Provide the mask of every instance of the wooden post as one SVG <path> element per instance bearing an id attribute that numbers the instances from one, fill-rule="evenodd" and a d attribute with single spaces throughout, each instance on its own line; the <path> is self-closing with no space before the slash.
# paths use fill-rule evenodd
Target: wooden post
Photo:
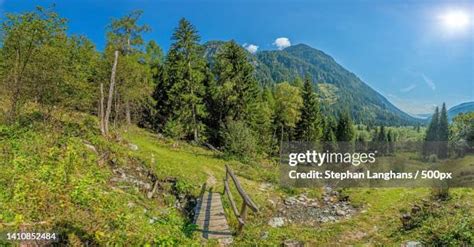
<path id="1" fill-rule="evenodd" d="M 238 233 L 242 233 L 241 232 L 245 223 L 246 217 L 247 206 L 245 202 L 243 202 L 240 214 L 240 217 L 242 221 L 240 222 L 239 223 Z"/>
<path id="2" fill-rule="evenodd" d="M 247 210 L 248 206 L 253 212 L 258 212 L 258 208 L 243 189 L 232 170 L 226 164 L 226 175 L 224 179 L 224 193 L 222 194 L 227 194 L 229 198 L 230 203 L 235 216 L 236 216 L 239 223 L 238 227 L 237 234 L 241 233 L 245 224 Z M 229 176 L 234 184 L 239 194 L 243 200 L 241 208 L 240 213 L 238 211 L 234 200 L 230 190 L 229 183 Z"/>

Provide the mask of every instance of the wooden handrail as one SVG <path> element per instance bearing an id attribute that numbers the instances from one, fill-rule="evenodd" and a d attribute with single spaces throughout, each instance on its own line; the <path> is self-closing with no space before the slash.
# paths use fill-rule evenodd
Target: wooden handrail
<path id="1" fill-rule="evenodd" d="M 227 165 L 225 165 L 226 169 L 226 175 L 224 179 L 224 194 L 228 195 L 231 206 L 235 216 L 236 216 L 239 223 L 239 227 L 237 232 L 240 233 L 242 230 L 245 223 L 247 208 L 248 207 L 254 211 L 254 212 L 258 212 L 258 208 L 254 202 L 250 198 L 246 192 L 244 191 L 237 178 L 230 167 Z M 232 195 L 229 185 L 229 177 L 231 177 L 234 184 L 236 188 L 243 200 L 243 201 L 240 213 L 239 213 Z"/>
<path id="2" fill-rule="evenodd" d="M 239 193 L 240 194 L 244 201 L 254 212 L 258 212 L 258 208 L 255 203 L 254 203 L 243 189 L 240 183 L 237 179 L 237 178 L 231 169 L 227 164 L 226 167 L 226 172 L 232 179 Z M 227 180 L 227 175 L 226 178 Z"/>

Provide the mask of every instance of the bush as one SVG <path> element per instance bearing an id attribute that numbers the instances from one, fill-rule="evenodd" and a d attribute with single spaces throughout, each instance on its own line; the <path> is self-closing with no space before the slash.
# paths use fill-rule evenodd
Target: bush
<path id="1" fill-rule="evenodd" d="M 432 189 L 432 193 L 433 199 L 438 200 L 445 201 L 449 199 L 450 199 L 449 188 L 448 186 L 434 186 Z"/>
<path id="2" fill-rule="evenodd" d="M 184 138 L 185 132 L 184 127 L 179 121 L 171 120 L 167 122 L 166 123 L 163 131 L 166 136 L 177 139 L 181 139 Z"/>
<path id="3" fill-rule="evenodd" d="M 448 222 L 436 221 L 429 225 L 426 225 L 423 229 L 424 240 L 422 241 L 425 246 L 474 246 L 474 223 L 472 215 L 460 213 L 456 215 L 449 214 L 449 218 Z"/>
<path id="4" fill-rule="evenodd" d="M 429 162 L 434 163 L 438 161 L 438 159 L 437 155 L 433 154 L 429 155 L 427 159 L 428 161 Z"/>
<path id="5" fill-rule="evenodd" d="M 241 159 L 246 160 L 252 159 L 256 157 L 257 141 L 256 134 L 248 127 L 242 122 L 236 121 L 231 121 L 226 127 L 222 134 L 224 142 L 224 149 L 227 154 Z"/>

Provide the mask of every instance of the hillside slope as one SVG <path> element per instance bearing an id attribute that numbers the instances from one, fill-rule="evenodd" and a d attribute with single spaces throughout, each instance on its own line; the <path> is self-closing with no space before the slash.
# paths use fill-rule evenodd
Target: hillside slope
<path id="1" fill-rule="evenodd" d="M 413 117 L 397 108 L 378 92 L 374 90 L 352 73 L 337 63 L 333 58 L 321 51 L 304 44 L 298 44 L 282 50 L 264 51 L 258 52 L 254 55 L 249 53 L 249 59 L 255 68 L 255 74 L 257 78 L 261 83 L 266 85 L 286 81 L 291 81 L 298 77 L 303 77 L 308 73 L 313 79 L 317 91 L 329 83 L 336 94 L 330 97 L 334 99 L 327 100 L 324 96 L 322 104 L 324 110 L 329 113 L 338 113 L 345 109 L 349 109 L 356 122 L 397 125 L 400 124 L 413 124 L 423 121 Z M 206 57 L 212 64 L 212 57 L 224 42 L 220 41 L 212 41 L 204 44 Z"/>
<path id="2" fill-rule="evenodd" d="M 309 212 L 320 210 L 325 203 L 319 188 L 301 189 L 280 187 L 278 183 L 279 167 L 273 163 L 264 160 L 250 164 L 224 159 L 218 154 L 204 148 L 169 139 L 132 126 L 117 130 L 111 139 L 104 138 L 99 134 L 97 118 L 86 114 L 62 113 L 46 120 L 43 114 L 35 112 L 24 116 L 17 125 L 0 125 L 0 228 L 0 232 L 14 232 L 20 229 L 60 233 L 60 244 L 74 246 L 198 246 L 203 243 L 190 220 L 195 201 L 208 177 L 213 176 L 217 183 L 213 190 L 221 193 L 224 174 L 224 164 L 228 164 L 233 168 L 243 187 L 260 208 L 259 214 L 249 213 L 247 218 L 248 222 L 242 234 L 234 238 L 234 246 L 253 246 L 258 245 L 277 246 L 286 240 L 297 240 L 311 246 L 368 244 L 375 245 L 389 245 L 415 239 L 421 239 L 442 245 L 454 240 L 472 243 L 474 237 L 468 234 L 473 225 L 472 189 L 452 189 L 452 200 L 445 202 L 434 202 L 431 207 L 434 212 L 421 220 L 418 227 L 409 231 L 401 230 L 400 213 L 410 209 L 412 205 L 429 202 L 430 189 L 420 188 L 392 188 L 388 189 L 362 188 L 347 189 L 343 191 L 357 211 L 354 215 L 337 221 L 321 223 L 314 225 L 286 221 L 282 227 L 271 227 L 268 222 L 288 208 L 285 202 L 288 198 L 304 195 L 318 203 L 316 208 L 295 211 L 295 217 L 316 217 Z M 232 229 L 237 229 L 237 221 L 226 198 L 223 203 Z M 460 159 L 458 163 L 467 165 L 472 163 L 472 159 Z M 14 246 L 4 239 L 0 239 L 0 246 Z M 149 195 L 156 183 L 155 194 Z M 236 189 L 232 186 L 232 194 L 237 195 Z M 234 196 L 240 206 L 241 198 Z M 215 247 L 215 241 L 206 244 Z"/>
<path id="3" fill-rule="evenodd" d="M 452 121 L 453 118 L 461 113 L 465 113 L 472 112 L 474 111 L 474 102 L 466 102 L 452 107 L 449 109 L 448 110 L 448 117 L 449 121 Z"/>

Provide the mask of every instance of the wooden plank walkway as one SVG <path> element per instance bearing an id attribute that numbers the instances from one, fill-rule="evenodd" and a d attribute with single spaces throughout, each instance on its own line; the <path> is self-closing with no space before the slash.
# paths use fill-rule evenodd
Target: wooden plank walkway
<path id="1" fill-rule="evenodd" d="M 208 192 L 206 191 L 198 202 L 198 206 L 196 207 L 194 223 L 198 226 L 198 231 L 202 231 L 202 237 L 206 239 L 217 239 L 221 242 L 226 243 L 232 242 L 232 233 L 227 222 L 222 204 L 221 197 L 219 193 Z"/>

